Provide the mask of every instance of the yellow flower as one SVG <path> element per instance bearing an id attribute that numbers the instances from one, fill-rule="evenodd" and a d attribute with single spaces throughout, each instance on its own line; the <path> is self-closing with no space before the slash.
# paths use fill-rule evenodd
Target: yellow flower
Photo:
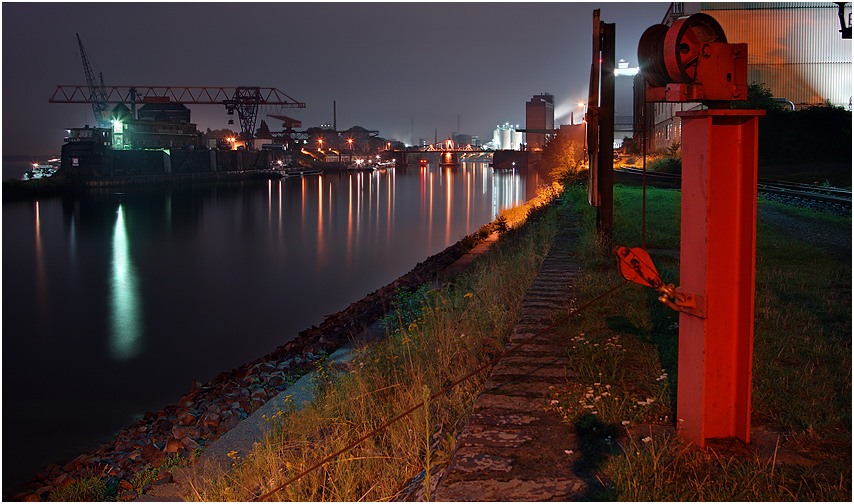
<path id="1" fill-rule="evenodd" d="M 465 298 L 469 298 L 473 296 L 473 293 L 470 292 L 464 295 Z"/>

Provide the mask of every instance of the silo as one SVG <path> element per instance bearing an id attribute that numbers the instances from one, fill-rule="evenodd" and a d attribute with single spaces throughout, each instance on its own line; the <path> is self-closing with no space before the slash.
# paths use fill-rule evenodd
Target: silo
<path id="1" fill-rule="evenodd" d="M 511 126 L 505 125 L 500 128 L 500 148 L 503 150 L 512 149 L 511 132 Z"/>
<path id="2" fill-rule="evenodd" d="M 523 134 L 515 129 L 512 132 L 512 139 L 511 148 L 515 150 L 519 149 L 523 141 Z"/>

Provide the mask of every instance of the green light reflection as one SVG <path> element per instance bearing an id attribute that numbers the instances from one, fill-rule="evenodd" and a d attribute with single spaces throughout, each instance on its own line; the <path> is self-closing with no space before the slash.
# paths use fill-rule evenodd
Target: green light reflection
<path id="1" fill-rule="evenodd" d="M 139 295 L 135 271 L 130 258 L 128 240 L 123 209 L 120 204 L 117 214 L 116 224 L 114 229 L 111 288 L 111 320 L 112 336 L 110 344 L 113 358 L 120 360 L 130 360 L 140 353 L 140 336 L 142 332 Z"/>

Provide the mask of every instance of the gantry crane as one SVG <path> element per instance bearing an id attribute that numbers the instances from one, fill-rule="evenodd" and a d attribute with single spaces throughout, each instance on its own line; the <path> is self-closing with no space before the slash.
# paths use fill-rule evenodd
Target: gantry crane
<path id="1" fill-rule="evenodd" d="M 109 86 L 101 88 L 101 93 L 96 96 L 91 92 L 87 93 L 83 85 L 59 85 L 49 100 L 50 103 L 90 103 L 94 105 L 96 100 L 104 104 L 130 103 L 134 107 L 136 103 L 167 103 L 224 105 L 228 114 L 232 115 L 236 110 L 241 126 L 241 136 L 249 142 L 253 138 L 259 106 L 272 106 L 280 108 L 305 108 L 305 103 L 299 102 L 276 88 L 265 88 L 248 86 L 236 87 L 188 87 L 166 86 Z"/>
<path id="2" fill-rule="evenodd" d="M 274 106 L 280 109 L 289 108 L 305 108 L 305 103 L 299 102 L 277 89 L 246 86 L 238 87 L 184 87 L 162 86 L 113 86 L 108 88 L 104 85 L 103 74 L 100 74 L 100 85 L 96 82 L 80 36 L 76 34 L 87 83 L 88 94 L 82 85 L 71 86 L 59 85 L 49 100 L 50 103 L 91 103 L 98 127 L 104 128 L 109 126 L 109 104 L 129 103 L 131 112 L 135 115 L 136 102 L 149 103 L 212 104 L 225 106 L 228 115 L 233 115 L 236 110 L 241 126 L 241 137 L 250 143 L 254 135 L 259 105 Z"/>

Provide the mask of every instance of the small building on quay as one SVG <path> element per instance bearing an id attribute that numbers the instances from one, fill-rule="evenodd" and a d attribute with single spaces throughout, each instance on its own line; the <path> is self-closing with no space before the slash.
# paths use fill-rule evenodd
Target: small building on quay
<path id="1" fill-rule="evenodd" d="M 190 111 L 184 104 L 165 102 L 163 103 L 145 103 L 138 111 L 135 119 L 133 113 L 122 103 L 115 106 L 111 112 L 112 136 L 112 148 L 121 150 L 144 149 L 174 149 L 197 148 L 202 147 L 202 139 L 196 124 L 190 122 Z"/>

